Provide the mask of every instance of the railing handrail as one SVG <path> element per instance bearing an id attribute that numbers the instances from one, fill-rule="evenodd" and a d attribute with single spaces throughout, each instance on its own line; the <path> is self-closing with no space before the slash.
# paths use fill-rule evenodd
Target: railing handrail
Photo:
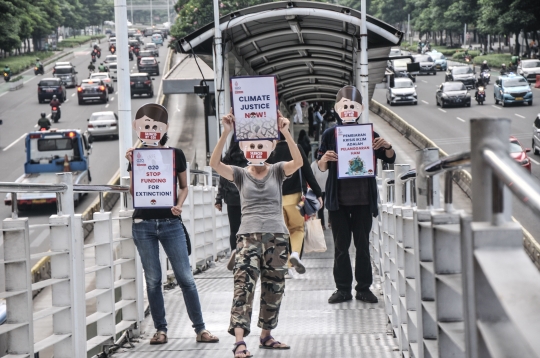
<path id="1" fill-rule="evenodd" d="M 406 182 L 412 180 L 416 178 L 416 169 L 412 169 L 407 172 L 401 175 L 399 179 L 403 182 Z"/>
<path id="2" fill-rule="evenodd" d="M 190 174 L 202 175 L 206 175 L 210 174 L 208 172 L 194 169 L 191 169 L 190 172 Z M 219 174 L 212 172 L 212 176 L 215 177 L 219 178 L 220 176 Z"/>
<path id="3" fill-rule="evenodd" d="M 522 176 L 518 174 L 519 166 L 514 159 L 509 156 L 508 153 L 498 153 L 489 149 L 483 149 L 483 157 L 491 168 L 496 176 L 504 183 L 520 201 L 531 209 L 538 215 L 540 215 L 540 185 L 535 182 L 530 175 L 526 175 L 524 171 Z"/>
<path id="4" fill-rule="evenodd" d="M 73 189 L 74 192 L 88 192 L 86 193 L 95 192 L 101 192 L 120 193 L 124 193 L 129 192 L 129 186 L 123 185 L 105 185 L 83 184 L 74 184 Z"/>
<path id="5" fill-rule="evenodd" d="M 0 193 L 29 193 L 36 192 L 57 193 L 61 193 L 66 192 L 68 188 L 66 184 L 48 184 L 18 183 L 4 182 L 0 182 Z"/>
<path id="6" fill-rule="evenodd" d="M 428 164 L 424 166 L 420 169 L 424 175 L 429 176 L 433 176 L 449 170 L 455 170 L 471 165 L 471 155 L 470 150 L 466 152 L 458 153 L 441 158 L 434 162 Z"/>

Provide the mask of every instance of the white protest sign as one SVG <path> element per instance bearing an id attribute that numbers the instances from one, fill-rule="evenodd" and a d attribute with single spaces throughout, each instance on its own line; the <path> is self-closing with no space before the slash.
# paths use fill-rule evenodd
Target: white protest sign
<path id="1" fill-rule="evenodd" d="M 134 150 L 133 155 L 132 171 L 133 191 L 133 202 L 134 208 L 170 208 L 176 205 L 176 183 L 175 156 L 174 149 L 170 148 L 142 148 Z"/>
<path id="2" fill-rule="evenodd" d="M 352 178 L 371 177 L 375 176 L 375 160 L 373 146 L 373 128 L 372 124 L 361 124 L 357 125 L 336 126 L 336 146 L 338 157 L 338 179 Z"/>
<path id="3" fill-rule="evenodd" d="M 233 77 L 230 81 L 233 110 L 235 117 L 235 133 L 237 141 L 260 139 L 279 139 L 279 132 L 277 118 L 278 105 L 277 98 L 277 84 L 275 76 L 247 76 L 245 77 Z"/>

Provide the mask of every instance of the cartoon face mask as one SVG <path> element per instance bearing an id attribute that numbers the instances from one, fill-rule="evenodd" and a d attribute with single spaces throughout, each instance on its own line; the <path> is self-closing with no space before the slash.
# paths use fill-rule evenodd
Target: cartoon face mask
<path id="1" fill-rule="evenodd" d="M 167 133 L 168 127 L 168 114 L 165 108 L 157 104 L 148 103 L 144 105 L 137 111 L 135 120 L 133 122 L 133 128 L 137 134 L 137 137 L 142 141 L 143 145 L 150 146 L 157 146 L 162 138 Z"/>
<path id="2" fill-rule="evenodd" d="M 269 156 L 273 149 L 274 145 L 272 141 L 266 140 L 259 140 L 257 141 L 243 141 L 239 142 L 239 145 L 244 154 L 245 157 L 248 161 L 248 165 L 257 165 L 262 166 Z"/>
<path id="3" fill-rule="evenodd" d="M 362 98 L 361 94 L 356 87 L 352 86 L 344 86 L 338 93 L 336 97 L 336 102 L 334 108 L 338 115 L 339 115 L 343 122 L 348 123 L 352 123 L 357 121 L 363 111 Z"/>

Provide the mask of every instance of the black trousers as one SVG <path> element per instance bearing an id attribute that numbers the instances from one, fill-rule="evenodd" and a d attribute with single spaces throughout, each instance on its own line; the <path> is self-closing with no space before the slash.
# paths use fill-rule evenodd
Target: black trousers
<path id="1" fill-rule="evenodd" d="M 241 222 L 241 206 L 229 205 L 227 207 L 228 212 L 228 216 L 230 228 L 230 244 L 231 250 L 235 250 L 236 248 L 237 237 L 236 236 L 240 226 Z"/>
<path id="2" fill-rule="evenodd" d="M 369 205 L 360 205 L 356 206 L 340 206 L 339 210 L 335 211 L 329 211 L 329 218 L 332 224 L 332 230 L 334 241 L 334 263 L 333 274 L 337 289 L 349 292 L 351 291 L 353 280 L 352 269 L 349 251 L 352 235 L 356 249 L 355 272 L 355 276 L 357 283 L 355 290 L 359 292 L 368 290 L 373 281 L 371 263 L 369 249 L 369 235 L 372 224 L 372 216 Z"/>
<path id="3" fill-rule="evenodd" d="M 324 204 L 317 213 L 318 217 L 321 221 L 322 226 L 325 227 L 324 207 Z M 323 191 L 322 195 L 323 203 L 324 203 L 325 198 L 325 194 Z"/>

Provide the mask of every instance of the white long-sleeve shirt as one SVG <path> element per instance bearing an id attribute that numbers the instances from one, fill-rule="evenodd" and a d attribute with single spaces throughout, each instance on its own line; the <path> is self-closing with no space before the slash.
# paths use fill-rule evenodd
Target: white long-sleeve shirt
<path id="1" fill-rule="evenodd" d="M 318 166 L 316 160 L 314 160 L 311 165 L 312 170 L 316 180 L 322 191 L 323 192 L 325 192 L 326 182 L 328 177 L 328 173 L 329 171 L 327 170 L 324 172 L 321 171 Z"/>

